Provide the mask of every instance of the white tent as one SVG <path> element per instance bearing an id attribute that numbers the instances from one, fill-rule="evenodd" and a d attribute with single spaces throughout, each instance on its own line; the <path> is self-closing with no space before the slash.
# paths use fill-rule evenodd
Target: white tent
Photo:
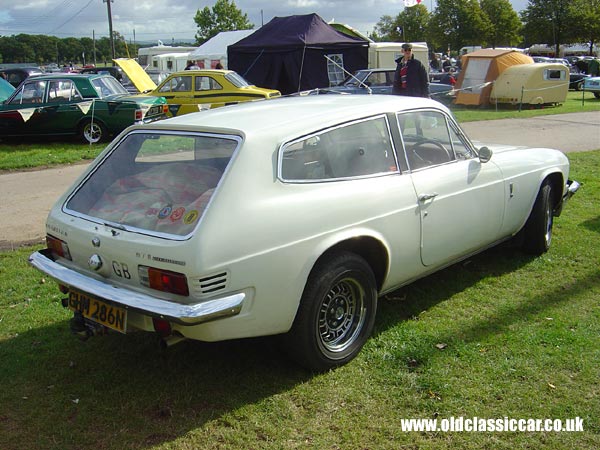
<path id="1" fill-rule="evenodd" d="M 252 34 L 256 30 L 239 30 L 235 31 L 231 31 L 221 32 L 194 50 L 188 55 L 189 59 L 197 61 L 202 68 L 214 68 L 217 62 L 220 62 L 224 68 L 227 68 L 227 47 Z"/>

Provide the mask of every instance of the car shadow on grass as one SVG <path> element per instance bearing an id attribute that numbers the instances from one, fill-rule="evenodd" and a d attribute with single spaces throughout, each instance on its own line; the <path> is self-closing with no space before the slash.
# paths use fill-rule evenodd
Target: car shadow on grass
<path id="1" fill-rule="evenodd" d="M 211 422 L 216 427 L 232 428 L 236 410 L 262 401 L 308 380 L 310 375 L 287 361 L 280 353 L 272 339 L 262 338 L 214 343 L 187 341 L 162 351 L 157 342 L 148 332 L 123 336 L 117 334 L 93 338 L 83 343 L 69 333 L 67 321 L 61 320 L 50 326 L 32 329 L 0 343 L 0 382 L 3 388 L 0 394 L 0 448 L 23 449 L 146 448 L 172 441 Z"/>
<path id="2" fill-rule="evenodd" d="M 600 232 L 600 216 L 597 217 L 589 219 L 582 223 L 582 227 L 583 226 L 588 229 L 595 232 Z"/>

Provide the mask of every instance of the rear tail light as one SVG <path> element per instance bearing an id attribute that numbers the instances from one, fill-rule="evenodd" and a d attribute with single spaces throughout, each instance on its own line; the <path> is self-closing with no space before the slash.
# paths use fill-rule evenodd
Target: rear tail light
<path id="1" fill-rule="evenodd" d="M 142 120 L 143 118 L 143 111 L 140 109 L 136 109 L 135 112 L 135 120 L 138 121 Z"/>
<path id="2" fill-rule="evenodd" d="M 138 266 L 138 272 L 141 284 L 147 287 L 161 291 L 184 296 L 189 296 L 189 290 L 186 276 L 182 274 L 174 272 L 146 266 Z"/>
<path id="3" fill-rule="evenodd" d="M 68 260 L 72 260 L 69 249 L 67 243 L 61 240 L 50 235 L 46 235 L 46 240 L 47 246 L 55 256 L 57 256 L 68 259 Z"/>
<path id="4" fill-rule="evenodd" d="M 168 113 L 169 109 L 168 104 L 164 104 L 162 108 L 163 113 L 166 114 Z"/>

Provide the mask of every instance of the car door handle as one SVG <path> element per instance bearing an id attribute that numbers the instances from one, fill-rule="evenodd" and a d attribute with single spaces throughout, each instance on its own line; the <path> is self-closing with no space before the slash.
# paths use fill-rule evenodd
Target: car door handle
<path id="1" fill-rule="evenodd" d="M 431 193 L 429 194 L 420 194 L 418 198 L 420 202 L 424 202 L 430 200 L 434 198 L 439 194 L 437 193 Z"/>

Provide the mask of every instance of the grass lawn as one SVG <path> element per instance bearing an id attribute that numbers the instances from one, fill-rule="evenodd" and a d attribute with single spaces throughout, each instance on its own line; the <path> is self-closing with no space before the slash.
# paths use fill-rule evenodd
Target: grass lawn
<path id="1" fill-rule="evenodd" d="M 270 338 L 217 343 L 183 342 L 161 353 L 151 334 L 111 335 L 80 342 L 68 332 L 69 313 L 60 306 L 61 295 L 54 284 L 26 264 L 31 247 L 0 254 L 0 449 L 278 449 L 522 449 L 600 449 L 600 268 L 600 151 L 571 153 L 572 176 L 584 185 L 555 222 L 555 235 L 550 253 L 534 259 L 509 246 L 495 248 L 402 289 L 380 300 L 375 332 L 358 357 L 345 367 L 314 376 L 286 361 Z M 454 432 L 402 432 L 400 420 L 409 418 L 446 419 L 453 417 L 496 419 L 582 419 L 584 432 Z"/>
<path id="2" fill-rule="evenodd" d="M 73 140 L 48 142 L 46 139 L 29 142 L 0 142 L 0 171 L 20 170 L 89 161 L 97 156 L 105 147 L 104 143 L 91 145 L 77 143 Z M 547 107 L 540 109 L 529 109 L 521 111 L 514 107 L 494 108 L 476 108 L 451 105 L 451 108 L 459 122 L 500 119 L 507 118 L 526 118 L 541 115 L 558 114 L 576 112 L 600 111 L 600 99 L 596 99 L 592 93 L 570 91 L 567 100 L 564 104 L 554 107 Z"/>

